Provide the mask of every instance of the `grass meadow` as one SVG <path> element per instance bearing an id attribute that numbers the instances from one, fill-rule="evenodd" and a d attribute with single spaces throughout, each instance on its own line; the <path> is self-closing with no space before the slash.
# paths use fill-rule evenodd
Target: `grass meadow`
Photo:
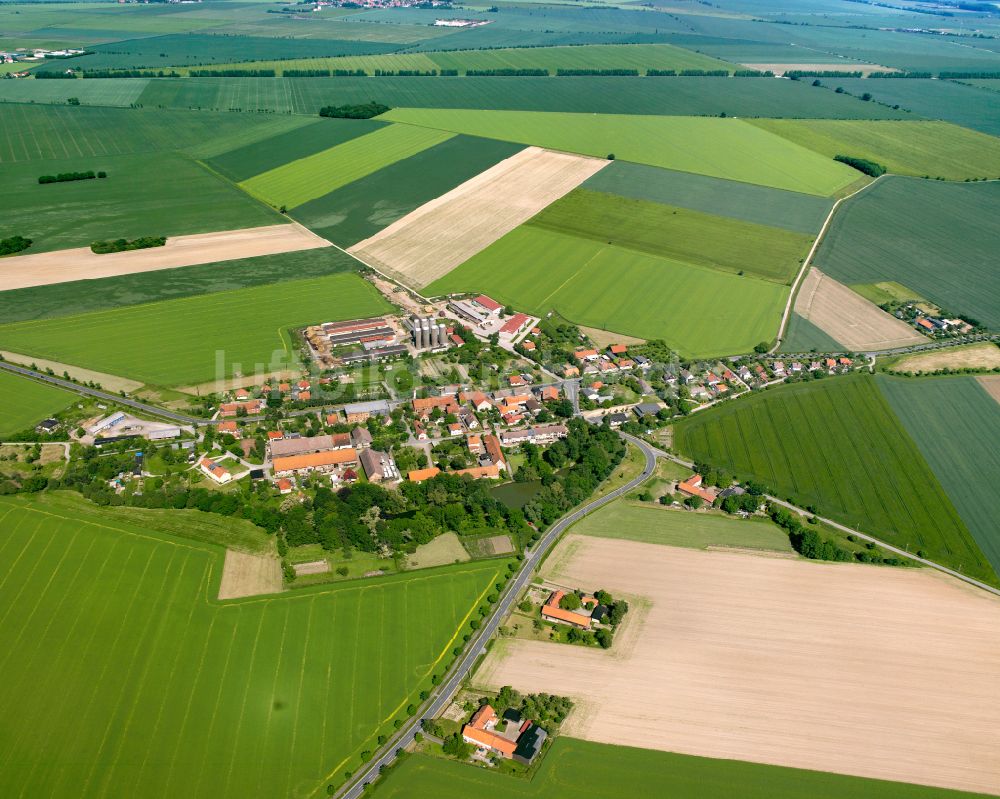
<path id="1" fill-rule="evenodd" d="M 319 249 L 278 254 L 82 281 L 72 281 L 0 292 L 0 319 L 10 322 L 78 315 L 84 313 L 104 310 L 286 282 L 356 270 L 359 262 L 333 246 Z"/>
<path id="2" fill-rule="evenodd" d="M 839 154 L 866 158 L 884 165 L 890 172 L 905 175 L 958 180 L 1000 177 L 1000 140 L 992 136 L 945 122 L 935 121 L 906 121 L 762 119 L 750 121 L 752 124 L 829 158 Z"/>
<path id="3" fill-rule="evenodd" d="M 817 234 L 832 206 L 832 200 L 802 193 L 786 191 L 689 173 L 679 172 L 616 160 L 586 181 L 581 188 L 679 207 L 805 234 Z"/>
<path id="4" fill-rule="evenodd" d="M 832 277 L 848 285 L 897 282 L 955 315 L 965 314 L 996 330 L 1000 328 L 1000 272 L 996 268 L 997 219 L 1000 214 L 1000 183 L 946 183 L 894 177 L 883 180 L 839 209 L 816 255 L 815 264 Z"/>
<path id="5" fill-rule="evenodd" d="M 362 70 L 372 76 L 376 70 L 390 71 L 407 70 L 421 71 L 440 70 L 457 70 L 461 76 L 469 70 L 509 69 L 544 69 L 553 74 L 559 69 L 637 69 L 642 75 L 649 69 L 673 69 L 734 70 L 733 64 L 670 45 L 654 44 L 597 45 L 466 50 L 413 53 L 393 53 L 332 58 L 281 59 L 233 65 L 234 67 L 274 69 L 278 75 L 289 69 L 327 69 Z"/>
<path id="6" fill-rule="evenodd" d="M 878 375 L 879 387 L 949 496 L 996 574 L 1000 575 L 1000 531 L 996 525 L 1000 514 L 1000 450 L 996 447 L 1000 439 L 1000 406 L 972 376 L 910 379 Z"/>
<path id="7" fill-rule="evenodd" d="M 0 324 L 0 348 L 127 377 L 159 386 L 195 384 L 240 373 L 251 374 L 257 367 L 269 372 L 286 366 L 295 357 L 286 329 L 318 322 L 369 316 L 393 310 L 372 285 L 351 272 L 163 301 L 58 318 Z"/>
<path id="8" fill-rule="evenodd" d="M 377 799 L 463 799 L 467 797 L 504 795 L 510 799 L 631 799 L 638 796 L 698 797 L 702 799 L 791 799 L 808 796 L 812 799 L 925 799 L 972 799 L 973 794 L 928 787 L 731 760 L 719 760 L 651 750 L 601 744 L 559 736 L 554 740 L 532 778 L 513 777 L 426 754 L 411 755 L 389 773 L 371 794 Z"/>
<path id="9" fill-rule="evenodd" d="M 380 118 L 418 126 L 506 140 L 599 157 L 611 154 L 622 160 L 822 196 L 830 195 L 857 180 L 858 172 L 738 119 L 486 111 L 437 109 L 395 108 Z"/>
<path id="10" fill-rule="evenodd" d="M 3 407 L 3 413 L 0 417 L 0 437 L 21 432 L 33 426 L 50 415 L 66 408 L 74 401 L 74 395 L 66 391 L 0 370 L 0 407 Z"/>
<path id="11" fill-rule="evenodd" d="M 428 296 L 469 291 L 481 292 L 539 315 L 555 310 L 575 323 L 649 339 L 661 338 L 679 352 L 692 357 L 719 355 L 749 351 L 754 345 L 775 335 L 788 289 L 776 283 L 691 265 L 596 241 L 522 225 L 423 290 Z"/>
<path id="12" fill-rule="evenodd" d="M 300 222 L 328 240 L 342 247 L 349 247 L 373 235 L 425 203 L 442 195 L 519 151 L 521 146 L 507 142 L 457 135 L 400 161 L 382 168 L 349 184 L 294 209 L 293 216 Z"/>
<path id="13" fill-rule="evenodd" d="M 757 479 L 779 496 L 792 498 L 798 505 L 814 507 L 818 513 L 868 532 L 911 551 L 923 550 L 929 558 L 995 584 L 998 579 L 944 489 L 881 392 L 874 378 L 859 374 L 779 387 L 702 412 L 675 425 L 675 449 L 695 460 L 729 469 L 741 479 Z"/>
<path id="14" fill-rule="evenodd" d="M 412 126 L 392 125 L 344 142 L 329 149 L 291 162 L 252 177 L 238 184 L 249 193 L 275 206 L 295 207 L 320 197 L 340 187 L 451 138 L 455 134 Z"/>
<path id="15" fill-rule="evenodd" d="M 583 189 L 577 189 L 542 211 L 529 222 L 531 226 L 590 239 L 679 261 L 733 273 L 743 273 L 784 284 L 791 283 L 811 245 L 812 236 L 669 205 Z"/>
<path id="16" fill-rule="evenodd" d="M 770 520 L 746 519 L 676 510 L 651 504 L 643 504 L 618 500 L 590 514 L 571 528 L 574 534 L 701 549 L 720 546 L 788 552 L 793 551 L 787 534 Z"/>
<path id="17" fill-rule="evenodd" d="M 7 644 L 0 655 L 4 676 L 0 696 L 8 717 L 31 721 L 0 727 L 0 794 L 34 796 L 319 796 L 361 764 L 361 751 L 376 749 L 375 734 L 392 732 L 392 724 L 450 659 L 455 640 L 505 563 L 472 564 L 221 603 L 216 599 L 223 550 L 161 534 L 113 517 L 80 519 L 40 499 L 0 498 L 2 569 L 0 573 L 0 636 Z"/>
<path id="18" fill-rule="evenodd" d="M 33 239 L 33 244 L 24 254 L 86 246 L 97 240 L 163 235 L 173 236 L 278 224 L 284 221 L 281 215 L 180 152 L 161 152 L 123 155 L 79 156 L 71 159 L 22 162 L 4 165 L 5 184 L 10 190 L 0 195 L 0 208 L 5 230 Z M 89 169 L 107 171 L 108 178 L 38 185 L 38 175 Z"/>

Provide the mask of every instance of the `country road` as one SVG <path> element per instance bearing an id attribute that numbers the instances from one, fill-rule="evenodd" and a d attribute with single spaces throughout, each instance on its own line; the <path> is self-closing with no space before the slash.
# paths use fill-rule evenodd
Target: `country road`
<path id="1" fill-rule="evenodd" d="M 333 795 L 339 799 L 356 799 L 361 796 L 365 786 L 377 777 L 382 767 L 389 765 L 395 760 L 397 751 L 411 744 L 423 718 L 434 718 L 446 708 L 490 640 L 520 594 L 529 583 L 537 566 L 567 528 L 594 510 L 626 494 L 651 476 L 655 468 L 657 453 L 648 443 L 629 436 L 622 436 L 641 449 L 645 457 L 644 469 L 640 475 L 617 489 L 572 511 L 552 525 L 539 542 L 526 556 L 519 572 L 512 578 L 494 609 L 471 640 L 443 683 L 435 689 L 416 715 L 405 724 L 402 729 L 380 749 L 377 755 L 346 785 Z"/>

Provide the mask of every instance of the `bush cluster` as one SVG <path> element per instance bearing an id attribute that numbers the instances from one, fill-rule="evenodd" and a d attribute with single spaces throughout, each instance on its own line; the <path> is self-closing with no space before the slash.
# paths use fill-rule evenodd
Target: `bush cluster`
<path id="1" fill-rule="evenodd" d="M 103 179 L 107 177 L 107 173 L 103 171 L 94 172 L 92 169 L 84 172 L 75 172 L 59 173 L 55 175 L 43 175 L 38 177 L 38 184 L 44 184 L 95 179 Z"/>
<path id="2" fill-rule="evenodd" d="M 166 242 L 166 236 L 148 236 L 139 238 L 132 240 L 121 239 L 96 241 L 91 244 L 91 250 L 97 254 L 103 254 L 142 249 L 164 246 Z"/>
<path id="3" fill-rule="evenodd" d="M 391 109 L 389 106 L 372 101 L 364 104 L 352 104 L 337 106 L 327 106 L 320 109 L 318 114 L 322 117 L 358 119 L 369 119 L 387 112 Z"/>

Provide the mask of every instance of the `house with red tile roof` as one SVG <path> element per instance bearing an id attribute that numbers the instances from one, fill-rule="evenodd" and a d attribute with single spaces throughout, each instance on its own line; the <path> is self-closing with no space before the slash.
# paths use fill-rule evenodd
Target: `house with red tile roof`
<path id="1" fill-rule="evenodd" d="M 520 313 L 516 313 L 508 319 L 500 329 L 500 334 L 504 335 L 515 336 L 524 330 L 531 320 L 526 314 Z"/>
<path id="2" fill-rule="evenodd" d="M 286 478 L 282 478 L 277 481 L 276 485 L 279 492 L 279 494 L 285 495 L 290 493 L 293 489 L 293 483 Z"/>
<path id="3" fill-rule="evenodd" d="M 595 361 L 600 357 L 598 352 L 594 349 L 581 349 L 574 352 L 573 355 L 578 361 Z"/>
<path id="4" fill-rule="evenodd" d="M 485 295 L 480 295 L 472 300 L 472 303 L 482 309 L 487 313 L 495 316 L 499 316 L 503 306 L 491 298 Z"/>
<path id="5" fill-rule="evenodd" d="M 441 473 L 441 470 L 435 466 L 422 469 L 414 470 L 408 472 L 408 479 L 410 482 L 419 483 L 431 479 Z"/>
<path id="6" fill-rule="evenodd" d="M 699 474 L 694 474 L 686 480 L 679 482 L 677 487 L 680 492 L 689 496 L 696 496 L 708 503 L 714 502 L 717 494 L 713 491 L 706 489 L 702 486 L 702 476 Z"/>
<path id="7" fill-rule="evenodd" d="M 221 433 L 229 433 L 233 434 L 237 433 L 238 429 L 237 423 L 234 421 L 223 421 L 218 424 L 216 430 Z"/>
<path id="8" fill-rule="evenodd" d="M 611 344 L 608 349 L 609 354 L 613 356 L 624 355 L 627 351 L 627 346 L 623 344 Z"/>
<path id="9" fill-rule="evenodd" d="M 553 622 L 570 625 L 582 629 L 590 629 L 592 622 L 590 615 L 577 611 L 571 611 L 560 607 L 560 601 L 566 596 L 567 592 L 558 589 L 552 593 L 541 610 L 542 618 Z"/>

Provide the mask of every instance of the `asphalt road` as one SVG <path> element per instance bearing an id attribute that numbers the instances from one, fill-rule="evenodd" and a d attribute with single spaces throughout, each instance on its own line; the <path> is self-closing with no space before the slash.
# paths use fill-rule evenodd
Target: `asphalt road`
<path id="1" fill-rule="evenodd" d="M 436 688 L 417 714 L 402 727 L 400 731 L 381 748 L 378 753 L 350 782 L 334 795 L 340 799 L 355 799 L 361 796 L 365 786 L 377 778 L 382 767 L 390 764 L 395 760 L 397 751 L 411 744 L 423 718 L 435 718 L 446 708 L 484 650 L 484 646 L 496 632 L 501 622 L 532 578 L 537 566 L 567 528 L 594 510 L 626 494 L 651 476 L 655 468 L 657 451 L 645 442 L 630 436 L 622 436 L 641 449 L 645 457 L 645 465 L 641 474 L 616 490 L 573 511 L 552 525 L 535 547 L 527 554 L 520 570 L 510 582 L 493 611 L 484 621 L 477 634 L 471 640 L 443 683 Z"/>

